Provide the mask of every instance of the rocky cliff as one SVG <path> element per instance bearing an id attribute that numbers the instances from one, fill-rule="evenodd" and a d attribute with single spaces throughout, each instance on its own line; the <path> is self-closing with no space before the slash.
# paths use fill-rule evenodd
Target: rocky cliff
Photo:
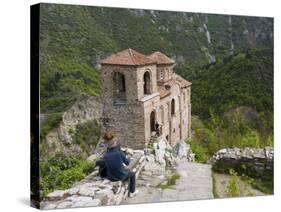
<path id="1" fill-rule="evenodd" d="M 78 101 L 68 110 L 63 114 L 62 120 L 57 128 L 53 129 L 50 133 L 48 133 L 44 142 L 46 150 L 50 148 L 53 150 L 48 153 L 54 153 L 58 151 L 70 152 L 73 151 L 81 151 L 81 147 L 79 143 L 75 142 L 75 137 L 77 130 L 77 126 L 83 126 L 83 124 L 91 123 L 91 121 L 95 121 L 99 123 L 100 122 L 102 107 L 100 99 L 97 97 L 85 96 Z M 85 144 L 86 143 L 91 141 L 84 140 Z M 87 148 L 91 148 L 90 144 Z M 96 136 L 99 137 L 99 135 Z"/>

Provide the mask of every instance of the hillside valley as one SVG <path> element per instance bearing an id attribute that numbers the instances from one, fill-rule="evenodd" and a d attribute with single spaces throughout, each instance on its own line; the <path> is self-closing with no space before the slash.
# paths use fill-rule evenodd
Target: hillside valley
<path id="1" fill-rule="evenodd" d="M 41 4 L 40 31 L 40 98 L 41 112 L 47 118 L 42 126 L 41 137 L 43 144 L 46 135 L 60 124 L 63 114 L 73 106 L 75 102 L 81 101 L 88 96 L 100 96 L 101 92 L 100 67 L 99 61 L 109 55 L 125 48 L 131 48 L 148 55 L 154 51 L 160 51 L 176 60 L 177 64 L 175 68 L 176 72 L 188 80 L 192 82 L 192 114 L 196 120 L 209 130 L 220 129 L 225 115 L 231 110 L 241 107 L 247 107 L 257 114 L 261 126 L 257 130 L 254 123 L 246 123 L 244 127 L 239 126 L 245 130 L 241 132 L 241 136 L 253 131 L 264 139 L 273 135 L 273 22 L 271 18 L 173 12 L 165 11 L 91 7 L 84 7 L 69 5 Z M 196 135 L 197 123 L 193 122 L 195 135 Z"/>
<path id="2" fill-rule="evenodd" d="M 192 83 L 191 90 L 192 118 L 192 138 L 186 142 L 190 144 L 197 162 L 206 163 L 214 153 L 223 148 L 263 148 L 267 146 L 273 146 L 273 62 L 273 18 L 193 13 L 150 10 L 144 10 L 50 4 L 43 3 L 40 7 L 40 149 L 40 170 L 43 177 L 40 181 L 40 187 L 44 195 L 56 189 L 65 189 L 70 187 L 74 182 L 82 179 L 94 169 L 95 163 L 89 163 L 85 160 L 95 149 L 100 137 L 100 130 L 102 126 L 102 107 L 100 99 L 102 91 L 101 72 L 100 61 L 110 55 L 126 48 L 130 48 L 147 55 L 158 50 L 176 61 L 174 69 L 178 74 Z M 273 184 L 271 179 L 269 188 L 272 190 Z"/>

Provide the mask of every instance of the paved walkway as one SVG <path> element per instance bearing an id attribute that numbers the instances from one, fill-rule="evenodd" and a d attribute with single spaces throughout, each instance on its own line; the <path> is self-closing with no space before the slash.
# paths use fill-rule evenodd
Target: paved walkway
<path id="1" fill-rule="evenodd" d="M 213 198 L 212 187 L 212 179 L 211 166 L 204 164 L 194 163 L 183 161 L 177 166 L 177 171 L 181 177 L 177 182 L 175 189 L 164 189 L 161 200 L 162 201 L 188 200 L 204 199 L 208 199 Z"/>
<path id="2" fill-rule="evenodd" d="M 178 179 L 176 185 L 170 188 L 162 190 L 160 188 L 152 187 L 138 186 L 139 194 L 132 198 L 127 198 L 122 204 L 141 203 L 150 203 L 157 202 L 176 201 L 191 200 L 204 199 L 208 199 L 213 198 L 212 187 L 212 181 L 211 166 L 209 165 L 192 162 L 187 162 L 186 160 L 182 160 L 177 167 L 177 171 L 180 176 L 180 179 Z M 153 176 L 154 180 L 156 179 L 156 176 Z"/>

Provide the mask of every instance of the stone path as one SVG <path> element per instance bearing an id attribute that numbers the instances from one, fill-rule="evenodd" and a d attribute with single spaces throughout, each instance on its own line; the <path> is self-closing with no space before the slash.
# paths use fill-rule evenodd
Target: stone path
<path id="1" fill-rule="evenodd" d="M 178 179 L 176 185 L 170 188 L 162 190 L 162 189 L 155 187 L 148 187 L 141 185 L 138 186 L 139 193 L 136 197 L 128 198 L 122 202 L 122 204 L 143 203 L 163 202 L 168 201 L 180 201 L 187 200 L 208 199 L 213 198 L 212 182 L 211 165 L 202 164 L 193 162 L 187 162 L 187 160 L 181 160 L 178 164 L 176 171 L 180 176 L 180 179 Z M 161 176 L 152 176 L 151 179 L 158 180 L 156 179 L 161 179 Z"/>

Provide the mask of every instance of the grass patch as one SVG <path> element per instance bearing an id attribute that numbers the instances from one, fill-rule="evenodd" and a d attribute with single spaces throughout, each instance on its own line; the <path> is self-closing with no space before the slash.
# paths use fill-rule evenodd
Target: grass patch
<path id="1" fill-rule="evenodd" d="M 235 172 L 240 178 L 242 180 L 253 188 L 258 190 L 266 194 L 273 194 L 274 190 L 274 185 L 273 172 L 267 171 L 269 172 L 264 172 L 263 174 L 259 174 L 250 167 L 245 165 L 246 164 L 238 164 L 235 166 L 232 165 L 222 161 L 220 161 L 216 163 L 216 164 L 212 166 L 212 170 L 219 173 L 229 173 L 230 170 L 234 170 L 231 172 Z"/>
<path id="2" fill-rule="evenodd" d="M 176 181 L 180 178 L 180 175 L 179 174 L 176 174 L 172 175 L 165 183 L 161 183 L 157 186 L 159 187 L 163 190 L 169 188 L 170 188 L 175 185 L 176 185 Z"/>
<path id="3" fill-rule="evenodd" d="M 238 174 L 234 169 L 230 169 L 229 172 L 230 176 L 231 174 L 231 178 L 230 180 L 227 184 L 226 188 L 227 196 L 230 197 L 237 197 L 241 196 L 241 192 L 238 184 Z"/>
<path id="4" fill-rule="evenodd" d="M 254 188 L 266 194 L 273 194 L 274 192 L 274 183 L 273 178 L 269 179 L 261 179 L 251 178 L 247 176 L 243 176 L 241 179 L 250 185 Z"/>

